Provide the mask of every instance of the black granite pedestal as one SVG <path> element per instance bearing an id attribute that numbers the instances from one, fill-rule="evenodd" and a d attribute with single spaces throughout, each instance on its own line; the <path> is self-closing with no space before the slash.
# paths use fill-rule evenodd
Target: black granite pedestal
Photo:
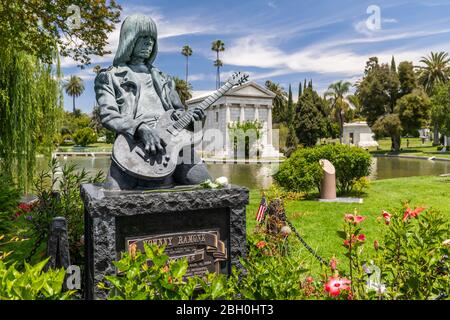
<path id="1" fill-rule="evenodd" d="M 179 190 L 150 192 L 140 191 L 107 191 L 100 186 L 86 184 L 81 186 L 81 193 L 85 208 L 85 240 L 86 252 L 85 287 L 87 299 L 102 299 L 106 297 L 105 293 L 96 286 L 107 275 L 116 274 L 116 269 L 112 262 L 119 259 L 122 252 L 143 248 L 143 242 L 161 244 L 165 244 L 170 257 L 186 256 L 190 264 L 189 274 L 200 275 L 207 271 L 212 271 L 229 274 L 232 266 L 240 267 L 239 258 L 246 255 L 246 206 L 248 202 L 248 189 L 236 186 L 219 189 L 184 188 Z"/>

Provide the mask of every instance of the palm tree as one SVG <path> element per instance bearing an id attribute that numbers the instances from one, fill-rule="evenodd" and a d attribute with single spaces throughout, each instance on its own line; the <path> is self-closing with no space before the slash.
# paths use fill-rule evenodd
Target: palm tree
<path id="1" fill-rule="evenodd" d="M 181 53 L 183 55 L 186 57 L 186 83 L 188 83 L 188 58 L 193 55 L 193 51 L 191 47 L 187 45 L 183 46 Z"/>
<path id="2" fill-rule="evenodd" d="M 78 97 L 84 92 L 85 88 L 83 81 L 80 77 L 72 75 L 69 80 L 64 84 L 64 88 L 66 92 L 69 96 L 73 97 L 73 112 L 75 115 L 75 98 Z"/>
<path id="3" fill-rule="evenodd" d="M 424 66 L 419 66 L 419 81 L 422 85 L 429 96 L 432 96 L 435 86 L 439 83 L 444 83 L 448 81 L 450 77 L 450 59 L 447 52 L 438 52 L 436 53 L 432 52 L 428 57 L 422 57 L 420 62 L 426 65 Z M 439 145 L 439 122 L 437 117 L 434 117 L 434 132 L 433 145 Z"/>
<path id="4" fill-rule="evenodd" d="M 220 80 L 220 68 L 223 67 L 223 62 L 219 59 L 214 61 L 214 66 L 217 67 L 217 75 L 216 88 L 217 90 L 220 86 L 221 81 Z"/>
<path id="5" fill-rule="evenodd" d="M 211 50 L 216 52 L 216 60 L 214 64 L 215 67 L 217 67 L 217 75 L 216 82 L 217 80 L 216 87 L 217 88 L 221 87 L 220 86 L 220 67 L 224 66 L 223 65 L 219 58 L 219 52 L 221 52 L 225 51 L 225 45 L 223 41 L 221 40 L 217 40 L 212 43 L 212 45 Z M 220 63 L 220 64 L 218 63 L 219 61 Z"/>
<path id="6" fill-rule="evenodd" d="M 175 83 L 175 87 L 178 94 L 182 103 L 185 104 L 186 101 L 192 98 L 192 88 L 190 84 L 183 80 L 177 77 L 174 77 L 173 79 Z"/>
<path id="7" fill-rule="evenodd" d="M 345 82 L 341 80 L 337 82 L 330 85 L 327 92 L 325 92 L 325 98 L 329 97 L 332 104 L 332 109 L 334 110 L 339 122 L 340 130 L 340 143 L 342 143 L 343 131 L 344 115 L 345 109 L 348 109 L 348 104 L 345 100 L 345 96 L 349 91 L 351 84 L 350 82 Z"/>
<path id="8" fill-rule="evenodd" d="M 93 69 L 93 72 L 97 74 L 98 75 L 101 69 L 101 66 L 97 64 Z"/>

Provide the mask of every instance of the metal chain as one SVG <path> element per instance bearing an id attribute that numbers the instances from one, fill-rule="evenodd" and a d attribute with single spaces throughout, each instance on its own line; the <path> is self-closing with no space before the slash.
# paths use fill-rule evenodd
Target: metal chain
<path id="1" fill-rule="evenodd" d="M 299 240 L 304 246 L 318 261 L 324 265 L 328 265 L 328 263 L 319 255 L 318 255 L 316 251 L 312 249 L 300 235 L 290 221 L 286 219 L 286 223 L 288 224 L 291 229 L 295 234 Z"/>

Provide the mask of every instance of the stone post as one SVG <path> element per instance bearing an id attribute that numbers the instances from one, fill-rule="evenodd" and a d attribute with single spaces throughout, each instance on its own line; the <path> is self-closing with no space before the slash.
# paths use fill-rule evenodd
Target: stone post
<path id="1" fill-rule="evenodd" d="M 321 159 L 319 162 L 323 170 L 324 175 L 321 182 L 321 186 L 320 199 L 325 199 L 327 200 L 332 199 L 336 199 L 336 185 L 335 168 L 331 162 L 325 159 Z"/>

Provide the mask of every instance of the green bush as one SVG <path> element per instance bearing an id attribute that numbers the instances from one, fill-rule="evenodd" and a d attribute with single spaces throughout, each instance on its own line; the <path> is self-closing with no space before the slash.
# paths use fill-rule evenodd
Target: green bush
<path id="1" fill-rule="evenodd" d="M 72 137 L 76 145 L 82 146 L 84 147 L 89 145 L 90 144 L 97 142 L 97 136 L 95 132 L 92 128 L 83 128 L 78 130 L 74 133 Z"/>
<path id="2" fill-rule="evenodd" d="M 164 253 L 165 247 L 159 247 L 153 244 L 151 245 L 144 244 L 144 254 L 138 251 L 132 254 L 126 253 L 123 255 L 122 259 L 114 263 L 118 270 L 119 275 L 109 276 L 104 276 L 106 281 L 99 284 L 99 288 L 108 291 L 108 299 L 113 300 L 184 300 L 196 298 L 199 299 L 214 299 L 223 298 L 226 292 L 225 288 L 226 282 L 224 275 L 207 274 L 207 279 L 202 279 L 195 277 L 185 278 L 188 267 L 188 263 L 186 258 L 169 261 L 169 257 Z M 195 292 L 200 287 L 203 293 Z M 150 260 L 152 261 L 151 267 L 146 262 Z"/>
<path id="3" fill-rule="evenodd" d="M 8 265 L 0 259 L 0 300 L 67 300 L 75 291 L 63 292 L 63 285 L 65 277 L 65 269 L 42 271 L 48 260 L 47 259 L 33 266 L 25 263 L 25 269 L 21 272 L 15 269 L 15 264 Z"/>
<path id="4" fill-rule="evenodd" d="M 358 147 L 354 147 L 340 144 L 332 145 L 328 145 L 299 149 L 292 154 L 288 160 L 283 163 L 274 178 L 282 187 L 290 191 L 303 192 L 309 192 L 316 187 L 320 192 L 320 184 L 323 174 L 319 161 L 321 159 L 327 159 L 333 164 L 336 170 L 336 182 L 338 191 L 343 194 L 349 194 L 359 179 L 370 174 L 371 162 L 370 154 L 366 151 Z"/>

